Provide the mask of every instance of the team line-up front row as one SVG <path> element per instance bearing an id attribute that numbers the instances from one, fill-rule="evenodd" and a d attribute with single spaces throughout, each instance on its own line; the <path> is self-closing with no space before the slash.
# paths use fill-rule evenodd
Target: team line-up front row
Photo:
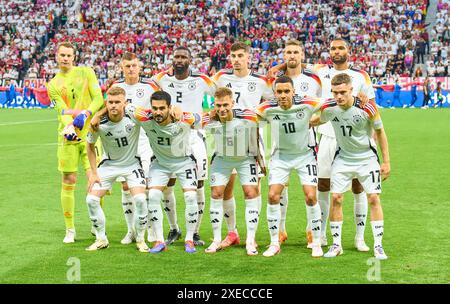
<path id="1" fill-rule="evenodd" d="M 293 81 L 287 76 L 278 77 L 274 84 L 275 101 L 261 103 L 254 111 L 235 109 L 233 92 L 227 87 L 218 88 L 214 95 L 214 109 L 207 113 L 174 113 L 170 94 L 158 90 L 151 95 L 151 108 L 137 107 L 126 103 L 126 91 L 118 86 L 108 89 L 106 103 L 106 114 L 101 117 L 97 131 L 90 130 L 87 135 L 87 152 L 92 172 L 89 181 L 89 192 L 86 199 L 90 216 L 96 235 L 96 241 L 86 249 L 94 251 L 109 246 L 105 230 L 105 217 L 99 201 L 111 188 L 114 181 L 119 177 L 125 178 L 136 206 L 135 225 L 137 248 L 143 252 L 157 253 L 167 250 L 163 232 L 163 212 L 161 206 L 162 192 L 172 177 L 176 176 L 184 192 L 186 224 L 185 251 L 191 253 L 196 252 L 193 237 L 198 217 L 197 194 L 197 165 L 193 154 L 191 142 L 192 132 L 198 133 L 200 128 L 209 129 L 215 140 L 215 152 L 211 161 L 210 183 L 211 187 L 210 216 L 213 232 L 213 241 L 204 252 L 214 253 L 221 249 L 222 238 L 223 198 L 225 187 L 235 169 L 239 176 L 245 198 L 247 232 L 246 249 L 248 255 L 258 255 L 255 238 L 260 212 L 258 201 L 260 195 L 258 169 L 262 167 L 258 127 L 261 122 L 271 123 L 273 150 L 269 165 L 269 199 L 267 209 L 267 220 L 271 242 L 263 256 L 273 256 L 279 253 L 280 196 L 292 170 L 297 172 L 305 194 L 308 221 L 312 232 L 312 257 L 334 257 L 343 253 L 341 239 L 343 194 L 349 189 L 354 178 L 359 180 L 368 196 L 371 212 L 375 258 L 387 259 L 382 246 L 383 226 L 383 215 L 380 203 L 381 179 L 389 175 L 389 165 L 380 165 L 372 137 L 373 129 L 385 160 L 389 158 L 387 140 L 380 116 L 374 103 L 370 102 L 362 107 L 360 100 L 352 96 L 352 80 L 348 74 L 337 74 L 331 81 L 331 88 L 334 98 L 323 101 L 317 98 L 305 97 L 296 101 Z M 316 199 L 317 171 L 315 151 L 309 144 L 309 124 L 316 125 L 331 121 L 339 147 L 332 165 L 331 184 L 332 200 L 330 222 L 333 244 L 324 256 L 321 246 L 321 211 Z M 141 126 L 145 132 L 153 152 L 152 161 L 146 177 L 137 154 Z M 97 169 L 96 155 L 94 144 L 100 136 L 105 157 Z M 155 244 L 150 250 L 145 243 L 144 236 L 148 223 L 155 234 Z M 145 196 L 148 187 L 148 204 Z"/>

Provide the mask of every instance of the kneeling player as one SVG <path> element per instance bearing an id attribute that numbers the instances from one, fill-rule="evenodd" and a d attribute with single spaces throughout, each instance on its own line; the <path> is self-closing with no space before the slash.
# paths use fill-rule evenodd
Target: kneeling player
<path id="1" fill-rule="evenodd" d="M 263 255 L 270 258 L 280 252 L 279 232 L 281 215 L 280 204 L 280 197 L 287 182 L 291 171 L 296 170 L 303 187 L 307 208 L 307 216 L 312 232 L 312 257 L 319 257 L 323 255 L 320 242 L 321 211 L 316 199 L 317 175 L 317 167 L 314 148 L 309 146 L 309 121 L 312 115 L 321 108 L 318 98 L 306 97 L 294 102 L 295 93 L 293 82 L 288 76 L 281 76 L 275 81 L 274 88 L 277 102 L 266 102 L 256 107 L 256 113 L 263 119 L 271 123 L 273 150 L 269 167 L 269 200 L 267 208 L 267 218 L 271 241 L 270 245 Z"/>
<path id="2" fill-rule="evenodd" d="M 381 119 L 375 104 L 372 100 L 364 108 L 360 104 L 360 100 L 352 96 L 352 78 L 346 74 L 339 74 L 332 78 L 331 87 L 334 99 L 327 101 L 322 107 L 321 122 L 330 121 L 335 131 L 338 148 L 332 164 L 331 179 L 332 202 L 330 216 L 330 226 L 333 237 L 333 244 L 324 257 L 335 257 L 343 253 L 341 242 L 341 234 L 343 219 L 342 208 L 343 194 L 352 183 L 352 179 L 357 178 L 367 194 L 371 212 L 371 221 L 374 240 L 374 254 L 377 259 L 388 259 L 382 247 L 382 238 L 384 231 L 383 214 L 379 195 L 381 191 L 381 178 L 386 179 L 390 173 L 388 143 Z M 376 149 L 371 143 L 373 129 L 380 145 L 383 157 L 383 164 L 380 165 Z"/>
<path id="3" fill-rule="evenodd" d="M 107 113 L 101 120 L 98 132 L 90 131 L 87 137 L 88 146 L 87 151 L 92 173 L 89 179 L 89 192 L 86 198 L 90 217 L 96 234 L 96 241 L 85 250 L 93 251 L 109 247 L 109 244 L 105 230 L 105 216 L 100 204 L 100 200 L 112 186 L 117 177 L 121 177 L 125 178 L 136 205 L 137 215 L 135 223 L 137 233 L 136 242 L 137 249 L 142 252 L 148 252 L 148 248 L 144 240 L 144 235 L 147 224 L 147 214 L 148 212 L 146 200 L 145 189 L 146 184 L 143 170 L 137 157 L 136 158 L 140 129 L 129 117 L 124 115 L 125 101 L 126 92 L 121 88 L 115 87 L 108 90 L 106 103 Z M 104 157 L 98 168 L 96 166 L 95 149 L 94 145 L 100 135 L 104 152 Z"/>
<path id="4" fill-rule="evenodd" d="M 212 225 L 214 237 L 214 242 L 204 251 L 208 253 L 213 253 L 220 249 L 221 237 L 221 227 L 223 215 L 223 200 L 225 188 L 231 176 L 233 169 L 236 169 L 240 179 L 244 194 L 246 206 L 245 217 L 247 225 L 247 234 L 246 249 L 248 255 L 257 255 L 258 253 L 255 238 L 259 217 L 258 198 L 259 200 L 258 177 L 258 170 L 256 157 L 258 152 L 256 114 L 249 110 L 233 110 L 234 102 L 232 97 L 233 93 L 230 89 L 223 87 L 216 90 L 215 97 L 214 110 L 217 115 L 215 119 L 210 121 L 207 128 L 210 129 L 215 139 L 215 152 L 211 162 L 211 178 L 210 176 L 211 192 L 210 217 Z"/>
<path id="5" fill-rule="evenodd" d="M 154 154 L 150 167 L 148 185 L 149 189 L 149 221 L 156 235 L 156 243 L 149 253 L 159 253 L 168 249 L 164 240 L 162 220 L 163 216 L 160 202 L 165 188 L 171 176 L 175 174 L 183 189 L 186 206 L 185 212 L 186 224 L 185 250 L 188 254 L 196 252 L 193 240 L 198 215 L 197 196 L 197 165 L 192 154 L 192 149 L 189 144 L 191 127 L 201 123 L 201 115 L 185 112 L 178 122 L 171 114 L 171 97 L 167 92 L 157 91 L 151 95 L 151 109 L 146 109 L 130 105 L 126 106 L 126 112 L 145 130 Z"/>

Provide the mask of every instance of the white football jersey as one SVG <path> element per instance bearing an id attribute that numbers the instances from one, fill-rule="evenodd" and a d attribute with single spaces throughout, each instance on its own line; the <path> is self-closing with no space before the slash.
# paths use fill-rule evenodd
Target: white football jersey
<path id="1" fill-rule="evenodd" d="M 152 78 L 159 86 L 164 91 L 168 92 L 171 96 L 171 104 L 178 106 L 185 112 L 198 113 L 203 113 L 203 107 L 202 107 L 205 94 L 213 96 L 216 89 L 216 85 L 207 75 L 199 73 L 190 72 L 190 75 L 185 79 L 179 80 L 174 76 L 170 76 L 167 72 L 163 71 Z"/>
<path id="2" fill-rule="evenodd" d="M 312 115 L 319 110 L 321 106 L 320 99 L 312 97 L 306 97 L 295 101 L 290 109 L 286 110 L 282 109 L 276 102 L 266 102 L 257 107 L 256 112 L 263 119 L 271 123 L 271 137 L 273 149 L 272 156 L 276 153 L 294 155 L 303 154 L 315 148 L 309 145 L 309 121 Z"/>
<path id="3" fill-rule="evenodd" d="M 132 104 L 137 107 L 137 106 L 145 108 L 151 108 L 150 98 L 153 93 L 162 89 L 153 81 L 148 79 L 140 78 L 138 83 L 132 85 L 126 84 L 123 79 L 114 82 L 112 86 L 120 87 L 124 89 L 126 93 L 126 98 L 128 103 Z M 143 146 L 149 145 L 148 139 L 144 131 L 140 131 L 139 146 L 145 147 Z"/>
<path id="4" fill-rule="evenodd" d="M 100 121 L 99 130 L 95 132 L 88 131 L 87 136 L 87 143 L 95 143 L 100 135 L 103 151 L 103 155 L 101 164 L 107 162 L 107 165 L 124 167 L 132 165 L 139 161 L 137 154 L 138 142 L 140 131 L 139 126 L 126 114 L 121 121 L 116 123 L 109 120 L 108 115 L 103 115 Z"/>
<path id="5" fill-rule="evenodd" d="M 257 132 L 258 128 L 257 123 L 257 116 L 253 111 L 246 109 L 233 109 L 233 120 L 222 123 L 218 120 L 211 120 L 205 125 L 205 129 L 211 132 L 214 137 L 215 145 L 215 155 L 224 157 L 235 160 L 238 160 L 246 158 L 250 156 L 258 156 L 258 145 Z"/>
<path id="6" fill-rule="evenodd" d="M 221 70 L 213 76 L 212 80 L 216 83 L 217 87 L 227 87 L 233 91 L 235 104 L 233 108 L 248 109 L 254 110 L 260 103 L 263 99 L 268 100 L 273 100 L 274 96 L 272 88 L 272 81 L 266 77 L 252 72 L 244 77 L 239 77 L 234 74 L 232 70 Z"/>
<path id="7" fill-rule="evenodd" d="M 184 113 L 181 120 L 164 126 L 157 123 L 153 118 L 151 109 L 145 109 L 131 105 L 127 105 L 125 110 L 128 115 L 145 130 L 151 147 L 156 158 L 160 164 L 164 165 L 183 160 L 187 156 L 193 155 L 190 143 L 191 126 L 201 123 L 202 117 L 196 113 Z"/>
<path id="8" fill-rule="evenodd" d="M 295 77 L 290 77 L 294 83 L 295 95 L 295 99 L 298 100 L 306 96 L 311 97 L 322 97 L 322 86 L 320 78 L 316 75 L 307 71 L 303 71 L 301 74 Z M 283 72 L 281 72 L 276 76 L 279 77 L 283 75 L 287 75 Z"/>
<path id="9" fill-rule="evenodd" d="M 377 155 L 376 149 L 371 140 L 374 129 L 379 129 L 383 128 L 382 121 L 375 103 L 371 101 L 362 109 L 359 101 L 356 97 L 355 102 L 353 106 L 346 110 L 339 107 L 334 99 L 330 99 L 325 102 L 321 108 L 321 121 L 330 121 L 336 135 L 337 145 L 337 149 L 336 153 L 348 160 L 355 160 L 357 161 L 364 160 L 374 155 Z"/>
<path id="10" fill-rule="evenodd" d="M 319 77 L 322 85 L 322 97 L 327 98 L 333 98 L 331 90 L 331 80 L 335 75 L 343 73 L 347 74 L 352 77 L 353 96 L 357 96 L 361 92 L 367 95 L 369 99 L 375 99 L 375 93 L 369 75 L 365 71 L 353 68 L 351 68 L 344 70 L 337 70 L 331 65 L 316 64 L 312 68 L 312 73 Z M 333 129 L 331 124 L 324 124 L 319 126 L 318 131 L 320 133 L 334 138 L 335 137 Z"/>

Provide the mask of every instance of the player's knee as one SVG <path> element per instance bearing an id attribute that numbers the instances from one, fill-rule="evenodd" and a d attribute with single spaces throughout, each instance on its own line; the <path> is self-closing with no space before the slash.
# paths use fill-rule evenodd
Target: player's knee
<path id="1" fill-rule="evenodd" d="M 269 201 L 269 204 L 276 204 L 280 202 L 281 194 L 276 191 L 269 191 L 268 197 Z"/>
<path id="2" fill-rule="evenodd" d="M 211 198 L 216 199 L 222 199 L 224 195 L 224 191 L 223 191 L 222 187 L 211 187 Z"/>
<path id="3" fill-rule="evenodd" d="M 196 206 L 197 204 L 197 195 L 196 191 L 186 191 L 188 192 L 184 192 L 184 198 L 186 206 Z"/>
<path id="4" fill-rule="evenodd" d="M 317 203 L 317 199 L 316 194 L 315 192 L 307 192 L 309 193 L 305 193 L 305 201 L 308 206 L 312 206 L 316 204 Z"/>
<path id="5" fill-rule="evenodd" d="M 88 194 L 86 197 L 86 202 L 89 208 L 92 210 L 100 207 L 100 197 L 94 195 Z"/>
<path id="6" fill-rule="evenodd" d="M 162 191 L 158 189 L 150 189 L 149 192 L 149 205 L 155 205 L 160 204 L 160 203 L 162 196 Z"/>
<path id="7" fill-rule="evenodd" d="M 325 179 L 319 178 L 318 181 L 318 191 L 322 192 L 326 192 L 330 191 L 330 179 Z"/>
<path id="8" fill-rule="evenodd" d="M 123 182 L 122 185 L 122 190 L 125 191 L 129 191 L 129 188 L 127 183 L 125 182 Z"/>
<path id="9" fill-rule="evenodd" d="M 136 209 L 138 210 L 145 209 L 146 207 L 147 200 L 146 199 L 146 195 L 144 193 L 140 193 L 133 196 L 133 201 L 134 201 L 136 205 Z"/>
<path id="10" fill-rule="evenodd" d="M 253 187 L 252 186 L 248 187 L 244 187 L 244 191 L 243 189 L 244 194 L 244 198 L 247 199 L 253 199 L 257 197 L 258 197 L 259 193 L 258 187 L 257 186 Z"/>
<path id="11" fill-rule="evenodd" d="M 352 191 L 354 194 L 358 194 L 363 192 L 364 190 L 364 189 L 360 183 L 357 179 L 353 179 L 352 182 Z"/>
<path id="12" fill-rule="evenodd" d="M 368 202 L 371 207 L 375 207 L 379 205 L 380 203 L 379 195 L 375 193 L 376 194 L 368 194 Z"/>
<path id="13" fill-rule="evenodd" d="M 343 198 L 344 198 L 343 194 L 337 193 L 333 193 L 332 196 L 332 204 L 336 206 L 341 206 L 343 202 Z"/>
<path id="14" fill-rule="evenodd" d="M 77 179 L 77 175 L 74 173 L 70 173 L 68 174 L 63 174 L 63 175 L 62 179 L 64 184 L 76 184 Z"/>

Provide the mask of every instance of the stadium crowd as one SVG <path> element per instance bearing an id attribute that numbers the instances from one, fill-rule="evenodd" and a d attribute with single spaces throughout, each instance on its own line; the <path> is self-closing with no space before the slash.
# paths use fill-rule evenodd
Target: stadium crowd
<path id="1" fill-rule="evenodd" d="M 307 62 L 331 63 L 327 47 L 333 37 L 342 37 L 352 44 L 352 54 L 350 60 L 355 66 L 365 70 L 373 77 L 421 75 L 427 73 L 431 76 L 448 76 L 448 55 L 449 33 L 448 26 L 449 0 L 439 0 L 437 22 L 429 37 L 424 24 L 429 1 L 407 0 L 373 1 L 299 1 L 277 0 L 253 1 L 247 0 L 207 1 L 203 0 L 187 1 L 171 0 L 163 2 L 132 0 L 118 2 L 105 0 L 96 1 L 86 0 L 82 1 L 79 15 L 68 19 L 67 7 L 62 1 L 50 0 L 24 1 L 1 1 L 0 2 L 0 28 L 1 58 L 9 58 L 0 62 L 0 73 L 4 78 L 21 79 L 26 76 L 50 79 L 57 71 L 53 54 L 55 45 L 59 42 L 69 40 L 78 45 L 78 62 L 82 65 L 93 66 L 100 80 L 121 77 L 116 65 L 124 51 L 136 52 L 145 64 L 143 72 L 146 76 L 151 76 L 170 65 L 173 46 L 184 45 L 190 48 L 194 57 L 193 67 L 200 72 L 212 74 L 227 65 L 227 58 L 231 44 L 239 39 L 252 47 L 252 69 L 264 74 L 272 66 L 281 61 L 284 44 L 290 37 L 304 42 Z M 415 63 L 424 63 L 426 71 L 414 70 Z M 424 62 L 425 54 L 430 54 L 430 61 Z"/>

